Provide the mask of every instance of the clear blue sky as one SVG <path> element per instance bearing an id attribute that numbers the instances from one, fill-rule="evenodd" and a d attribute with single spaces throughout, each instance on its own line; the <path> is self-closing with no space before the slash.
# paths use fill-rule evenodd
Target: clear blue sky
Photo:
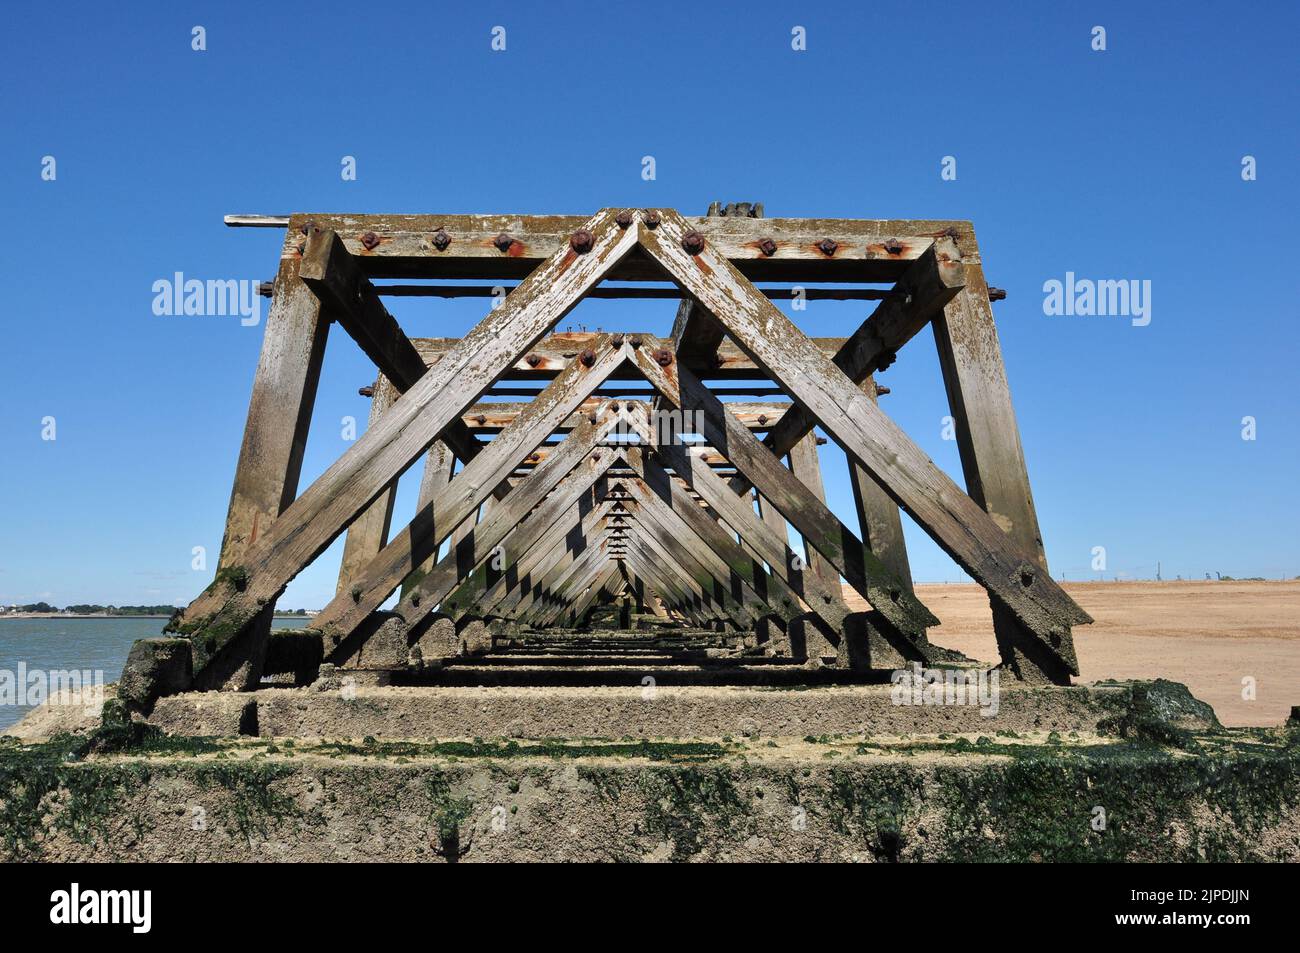
<path id="1" fill-rule="evenodd" d="M 30 4 L 9 7 L 1 40 L 5 314 L 0 363 L 0 602 L 187 602 L 212 576 L 190 570 L 192 546 L 207 546 L 214 566 L 262 331 L 228 317 L 155 317 L 151 284 L 178 271 L 197 278 L 271 278 L 281 233 L 223 228 L 223 213 L 313 211 L 589 213 L 603 206 L 661 204 L 699 215 L 712 200 L 763 200 L 770 215 L 973 219 L 990 281 L 1010 293 L 995 309 L 1051 566 L 1057 576 L 1088 578 L 1092 546 L 1107 547 L 1108 576 L 1184 575 L 1300 575 L 1297 385 L 1300 237 L 1300 77 L 1296 4 L 1081 3 L 321 4 Z M 924 333 L 885 375 L 887 411 L 960 482 L 955 444 L 940 439 L 945 404 L 931 337 Z M 355 345 L 332 335 L 303 484 L 340 454 L 339 418 L 367 414 L 356 388 L 374 377 Z M 1066 275 L 1152 281 L 1152 320 L 1043 315 L 1043 282 Z M 484 304 L 406 299 L 393 307 L 411 335 L 463 334 Z M 671 325 L 671 303 L 588 302 L 573 322 L 663 332 Z M 338 547 L 292 584 L 281 605 L 319 607 L 333 594 Z M 867 314 L 863 304 L 813 303 L 797 318 L 811 334 L 848 334 Z M 908 530 L 918 580 L 957 579 L 960 572 L 921 532 Z M 827 455 L 830 502 L 847 519 L 853 510 L 842 468 Z M 340 179 L 342 156 L 357 157 L 357 181 Z M 641 180 L 641 156 L 657 158 L 657 180 Z M 207 51 L 191 50 L 192 26 L 206 27 Z M 807 51 L 791 50 L 793 26 L 807 28 Z M 957 180 L 940 179 L 942 157 L 957 158 Z M 1257 440 L 1241 440 L 1241 418 L 1256 417 Z M 1093 26 L 1106 27 L 1107 51 L 1091 50 Z M 495 25 L 506 27 L 507 51 L 490 50 Z M 1258 180 L 1242 181 L 1244 155 L 1256 157 Z M 56 417 L 57 440 L 41 440 L 43 417 Z M 398 519 L 410 518 L 413 490 L 400 494 Z M 58 161 L 55 181 L 40 177 L 45 155 Z"/>

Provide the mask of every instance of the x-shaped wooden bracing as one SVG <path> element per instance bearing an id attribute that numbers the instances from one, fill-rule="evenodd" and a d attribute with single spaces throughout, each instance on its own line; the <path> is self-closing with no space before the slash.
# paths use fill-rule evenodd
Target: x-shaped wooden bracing
<path id="1" fill-rule="evenodd" d="M 303 277 L 330 307 L 369 329 L 369 353 L 404 393 L 334 465 L 288 507 L 188 609 L 172 628 L 191 637 L 196 672 L 229 670 L 242 636 L 291 579 L 381 495 L 436 440 L 444 440 L 467 460 L 465 469 L 365 569 L 348 594 L 352 608 L 331 605 L 322 621 L 347 636 L 390 592 L 417 565 L 492 492 L 501 500 L 480 527 L 501 516 L 492 533 L 467 532 L 459 547 L 403 599 L 399 609 L 421 613 L 420 587 L 442 567 L 458 581 L 486 556 L 486 539 L 503 526 L 502 538 L 546 496 L 539 473 L 558 483 L 562 462 L 547 470 L 551 456 L 511 490 L 507 478 L 524 454 L 515 452 L 528 441 L 504 431 L 486 447 L 464 445 L 460 416 L 494 380 L 505 373 L 635 247 L 658 264 L 692 301 L 713 316 L 748 357 L 793 396 L 801 412 L 786 415 L 763 447 L 683 365 L 663 367 L 626 342 L 618 358 L 635 360 L 668 403 L 702 412 L 707 439 L 738 468 L 729 496 L 749 509 L 748 538 L 741 529 L 741 546 L 775 548 L 737 488 L 751 482 L 911 645 L 921 644 L 925 625 L 935 621 L 900 582 L 780 465 L 777 458 L 817 423 L 915 520 L 1050 652 L 1075 671 L 1069 626 L 1091 620 L 1046 576 L 1033 553 L 1021 553 L 982 508 L 957 488 L 857 387 L 902 334 L 874 315 L 831 362 L 711 244 L 689 251 L 682 245 L 690 228 L 674 211 L 656 210 L 659 221 L 653 228 L 644 213 L 622 227 L 608 209 L 587 222 L 590 250 L 561 247 L 521 282 L 491 314 L 426 372 L 411 359 L 412 349 L 362 276 L 348 273 L 349 254 L 328 232 L 312 240 L 329 251 L 320 276 L 303 265 Z M 881 304 L 911 320 L 904 306 L 925 294 L 923 280 L 961 266 L 939 238 L 919 279 L 900 282 L 900 293 Z M 704 496 L 717 476 L 693 464 L 684 448 L 668 449 L 673 471 L 694 479 L 696 490 L 726 519 L 727 502 Z M 512 497 L 531 483 L 535 502 L 508 507 Z M 550 399 L 558 407 L 582 388 L 559 388 Z M 542 396 L 530 426 L 544 419 L 548 389 Z M 833 605 L 839 593 L 821 593 L 824 603 Z M 424 602 L 424 615 L 438 603 Z"/>

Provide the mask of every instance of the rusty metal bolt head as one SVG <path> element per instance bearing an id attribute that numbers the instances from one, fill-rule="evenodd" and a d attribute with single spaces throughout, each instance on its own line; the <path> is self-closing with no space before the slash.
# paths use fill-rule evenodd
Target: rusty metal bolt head
<path id="1" fill-rule="evenodd" d="M 764 414 L 760 414 L 757 419 L 760 426 L 766 424 L 768 420 L 768 416 Z"/>
<path id="2" fill-rule="evenodd" d="M 657 364 L 663 367 L 667 367 L 671 365 L 673 361 L 673 354 L 670 350 L 663 348 L 658 348 L 653 353 L 653 358 Z"/>
<path id="3" fill-rule="evenodd" d="M 486 425 L 487 419 L 485 415 L 479 414 L 474 418 L 476 423 L 480 426 Z"/>
<path id="4" fill-rule="evenodd" d="M 531 463 L 535 463 L 539 459 L 538 455 L 535 451 L 534 453 L 530 453 L 526 459 L 526 462 Z"/>
<path id="5" fill-rule="evenodd" d="M 639 336 L 632 336 L 629 340 L 630 345 L 635 349 L 641 347 L 642 343 L 642 338 Z"/>
<path id="6" fill-rule="evenodd" d="M 824 254 L 829 257 L 833 256 L 839 247 L 837 242 L 829 238 L 825 238 L 818 243 L 818 249 Z"/>
<path id="7" fill-rule="evenodd" d="M 611 343 L 613 347 L 621 347 L 624 342 L 624 336 L 621 334 L 616 334 L 611 339 Z"/>
<path id="8" fill-rule="evenodd" d="M 360 241 L 367 251 L 372 250 L 380 244 L 380 239 L 378 235 L 372 231 L 367 231 L 360 236 Z"/>
<path id="9" fill-rule="evenodd" d="M 904 249 L 903 243 L 896 239 L 887 239 L 883 244 L 883 248 L 889 255 L 896 255 L 901 253 Z"/>
<path id="10" fill-rule="evenodd" d="M 771 257 L 776 253 L 777 249 L 776 243 L 770 238 L 764 238 L 759 242 L 758 247 L 761 253 L 767 257 Z"/>
<path id="11" fill-rule="evenodd" d="M 625 229 L 631 226 L 634 220 L 633 212 L 629 209 L 623 209 L 616 215 L 615 222 L 621 228 Z"/>
<path id="12" fill-rule="evenodd" d="M 697 255 L 704 250 L 705 242 L 704 236 L 699 232 L 695 230 L 691 230 L 684 235 L 681 243 L 684 250 L 691 255 Z"/>
<path id="13" fill-rule="evenodd" d="M 615 401 L 611 403 L 611 409 L 615 412 L 619 412 L 621 409 L 619 402 Z"/>
<path id="14" fill-rule="evenodd" d="M 891 393 L 891 389 L 887 386 L 876 383 L 875 386 L 875 392 L 877 396 L 882 396 Z"/>
<path id="15" fill-rule="evenodd" d="M 358 392 L 359 396 L 366 397 L 373 397 L 374 393 L 374 388 L 370 385 L 359 387 Z"/>
<path id="16" fill-rule="evenodd" d="M 525 358 L 525 362 L 531 367 L 535 368 L 542 363 L 542 357 L 535 353 L 528 353 Z"/>
<path id="17" fill-rule="evenodd" d="M 658 212 L 652 209 L 647 209 L 643 211 L 642 219 L 649 228 L 654 229 L 659 225 L 661 220 Z"/>
<path id="18" fill-rule="evenodd" d="M 595 353 L 591 348 L 586 348 L 579 353 L 578 357 L 583 366 L 590 367 L 594 364 L 596 357 Z"/>
<path id="19" fill-rule="evenodd" d="M 594 235 L 588 229 L 579 229 L 572 234 L 570 241 L 571 248 L 578 254 L 585 254 L 591 251 L 594 245 Z"/>
<path id="20" fill-rule="evenodd" d="M 433 235 L 432 242 L 435 247 L 438 251 L 445 251 L 450 244 L 452 240 L 449 234 L 444 229 L 439 228 L 437 232 Z"/>
<path id="21" fill-rule="evenodd" d="M 493 241 L 494 246 L 503 253 L 507 252 L 513 243 L 513 238 L 509 235 L 503 232 L 498 235 Z"/>

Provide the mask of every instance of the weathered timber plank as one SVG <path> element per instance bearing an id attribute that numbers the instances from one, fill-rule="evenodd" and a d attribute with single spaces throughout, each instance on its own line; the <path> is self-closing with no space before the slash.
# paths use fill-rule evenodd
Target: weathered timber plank
<path id="1" fill-rule="evenodd" d="M 502 432 L 467 464 L 356 576 L 347 600 L 335 598 L 318 616 L 316 627 L 328 631 L 332 637 L 346 637 L 383 603 L 414 568 L 426 563 L 455 528 L 470 523 L 450 552 L 458 552 L 471 531 L 473 516 L 491 488 L 499 485 L 557 422 L 567 419 L 595 387 L 631 356 L 627 343 L 615 347 L 607 334 L 594 343 L 591 366 L 575 361 L 520 412 Z M 513 491 L 504 495 L 503 502 L 512 499 Z"/>
<path id="2" fill-rule="evenodd" d="M 437 278 L 477 279 L 522 278 L 567 245 L 573 232 L 585 226 L 586 216 L 457 215 L 363 215 L 298 213 L 290 220 L 338 232 L 349 252 L 357 257 L 368 278 Z M 933 221 L 715 217 L 684 219 L 752 280 L 789 281 L 894 281 L 936 239 L 953 233 L 964 255 L 972 231 L 969 221 Z M 662 273 L 643 259 L 632 257 L 610 272 L 610 280 L 659 280 Z M 450 241 L 441 251 L 433 240 L 441 229 Z M 764 251 L 763 239 L 770 239 L 776 247 L 770 256 Z M 828 239 L 837 244 L 829 256 L 821 246 Z M 502 249 L 496 243 L 503 234 L 512 240 Z M 363 235 L 378 241 L 368 248 Z"/>
<path id="3" fill-rule="evenodd" d="M 582 295 L 636 244 L 636 231 L 615 226 L 612 212 L 601 213 L 587 224 L 593 235 L 593 249 L 583 256 L 562 248 L 528 278 L 395 403 L 388 413 L 282 513 L 263 536 L 246 551 L 238 577 L 219 580 L 194 601 L 171 628 L 193 638 L 196 671 L 200 671 L 225 645 L 242 634 L 255 617 L 282 592 L 288 581 L 323 551 L 376 496 L 420 455 L 454 419 L 582 299 Z"/>
<path id="4" fill-rule="evenodd" d="M 1038 566 L 1033 554 L 1023 553 L 978 505 L 937 468 L 911 440 L 852 384 L 785 316 L 761 295 L 728 261 L 706 246 L 698 256 L 688 255 L 679 245 L 688 226 L 677 216 L 662 213 L 662 224 L 656 229 L 641 228 L 640 240 L 684 288 L 722 321 L 729 335 L 791 393 L 847 452 L 856 458 L 956 562 L 1015 613 L 1046 644 L 1059 644 L 1071 625 L 1092 621 Z"/>
<path id="5" fill-rule="evenodd" d="M 290 253 L 293 232 L 288 233 L 273 290 L 243 438 L 235 474 L 217 572 L 237 573 L 247 551 L 293 501 L 297 489 L 331 318 L 322 313 L 318 299 L 299 279 L 299 261 Z M 225 658 L 197 680 L 202 688 L 248 689 L 259 684 L 273 606 L 224 654 Z"/>
<path id="6" fill-rule="evenodd" d="M 955 430 L 968 494 L 1036 565 L 1041 574 L 1050 578 L 1001 350 L 981 266 L 973 262 L 965 267 L 966 288 L 932 324 Z M 1070 630 L 1057 632 L 1058 639 L 1044 644 L 994 601 L 993 605 L 995 634 L 1003 663 L 1021 679 L 1069 684 L 1071 674 L 1080 673 Z"/>

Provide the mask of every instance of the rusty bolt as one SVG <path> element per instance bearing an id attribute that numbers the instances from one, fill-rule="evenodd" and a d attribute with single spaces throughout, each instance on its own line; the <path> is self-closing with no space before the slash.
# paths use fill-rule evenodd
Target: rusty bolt
<path id="1" fill-rule="evenodd" d="M 611 342 L 612 346 L 617 347 L 621 347 L 624 342 L 624 338 L 622 334 L 616 334 L 611 338 Z"/>
<path id="2" fill-rule="evenodd" d="M 990 301 L 995 301 L 1004 300 L 1007 296 L 1007 290 L 993 287 L 988 287 L 988 296 Z"/>
<path id="3" fill-rule="evenodd" d="M 542 363 L 542 357 L 535 353 L 528 353 L 525 358 L 526 363 L 531 367 L 535 368 Z"/>
<path id="4" fill-rule="evenodd" d="M 378 235 L 372 231 L 367 231 L 360 236 L 360 241 L 367 251 L 372 250 L 380 244 L 380 239 Z"/>
<path id="5" fill-rule="evenodd" d="M 764 414 L 760 414 L 757 419 L 760 426 L 766 424 L 768 420 L 768 416 Z"/>
<path id="6" fill-rule="evenodd" d="M 528 455 L 526 462 L 535 463 L 538 459 L 538 454 L 534 452 Z"/>
<path id="7" fill-rule="evenodd" d="M 368 385 L 358 388 L 358 394 L 363 397 L 373 397 L 374 388 Z"/>
<path id="8" fill-rule="evenodd" d="M 648 227 L 652 229 L 656 228 L 660 223 L 660 217 L 657 211 L 650 209 L 646 209 L 643 213 L 643 220 Z"/>
<path id="9" fill-rule="evenodd" d="M 596 356 L 594 351 L 590 348 L 586 348 L 579 353 L 578 357 L 583 366 L 590 367 L 594 364 Z"/>
<path id="10" fill-rule="evenodd" d="M 621 228 L 625 229 L 631 226 L 634 220 L 632 211 L 629 209 L 622 209 L 617 215 L 615 220 L 617 225 Z"/>
<path id="11" fill-rule="evenodd" d="M 891 255 L 896 255 L 901 253 L 904 249 L 903 243 L 896 239 L 889 239 L 883 243 L 883 247 L 886 252 Z"/>
<path id="12" fill-rule="evenodd" d="M 511 236 L 503 232 L 494 239 L 493 243 L 496 248 L 503 253 L 507 252 L 514 241 Z"/>
<path id="13" fill-rule="evenodd" d="M 691 230 L 684 235 L 681 242 L 683 249 L 692 255 L 698 255 L 704 248 L 705 240 L 702 234 L 695 230 Z"/>
<path id="14" fill-rule="evenodd" d="M 594 235 L 588 229 L 579 229 L 572 234 L 570 241 L 571 248 L 578 254 L 585 254 L 591 251 L 594 245 Z"/>
<path id="15" fill-rule="evenodd" d="M 887 386 L 876 383 L 875 386 L 875 392 L 877 396 L 882 396 L 891 393 L 891 389 Z"/>
<path id="16" fill-rule="evenodd" d="M 640 348 L 642 344 L 642 340 L 640 336 L 632 336 L 629 340 L 629 342 L 633 348 Z"/>
<path id="17" fill-rule="evenodd" d="M 611 403 L 611 409 L 616 412 L 621 410 L 620 404 L 616 401 Z"/>
<path id="18" fill-rule="evenodd" d="M 301 233 L 305 236 L 316 230 L 316 224 L 313 220 L 309 220 L 303 224 L 300 228 Z"/>
<path id="19" fill-rule="evenodd" d="M 450 244 L 452 240 L 449 234 L 444 229 L 440 228 L 433 236 L 432 241 L 434 246 L 440 251 L 445 251 Z"/>
<path id="20" fill-rule="evenodd" d="M 476 423 L 480 426 L 486 425 L 487 419 L 485 415 L 479 414 L 474 418 Z"/>
<path id="21" fill-rule="evenodd" d="M 658 348 L 653 353 L 653 359 L 662 367 L 667 367 L 671 365 L 673 361 L 673 355 L 671 351 L 664 348 Z"/>
<path id="22" fill-rule="evenodd" d="M 597 422 L 597 415 L 594 411 L 588 415 L 588 419 L 589 423 L 594 424 Z"/>
<path id="23" fill-rule="evenodd" d="M 818 249 L 824 254 L 829 257 L 834 255 L 838 248 L 838 243 L 831 238 L 825 238 L 818 243 Z"/>
<path id="24" fill-rule="evenodd" d="M 777 249 L 776 243 L 770 238 L 764 238 L 759 243 L 758 248 L 764 256 L 771 257 L 776 253 Z"/>

